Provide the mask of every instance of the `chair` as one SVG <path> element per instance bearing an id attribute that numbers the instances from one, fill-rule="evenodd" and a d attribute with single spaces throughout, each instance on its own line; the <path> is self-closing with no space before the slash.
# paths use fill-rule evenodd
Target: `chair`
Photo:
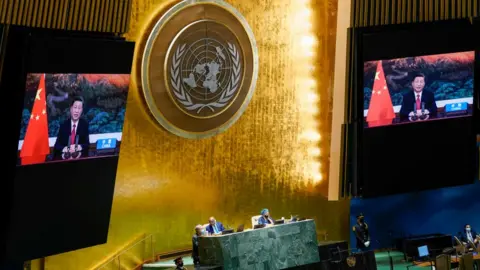
<path id="1" fill-rule="evenodd" d="M 435 268 L 438 270 L 450 270 L 451 268 L 451 259 L 450 255 L 442 254 L 438 256 L 437 256 L 435 260 Z"/>
<path id="2" fill-rule="evenodd" d="M 469 251 L 477 251 L 477 246 L 473 241 L 469 240 L 468 239 Z"/>
<path id="3" fill-rule="evenodd" d="M 459 266 L 460 270 L 473 270 L 474 264 L 473 254 L 471 253 L 470 253 L 463 255 L 460 259 L 460 264 Z"/>
<path id="4" fill-rule="evenodd" d="M 253 216 L 251 219 L 252 224 L 252 228 L 254 228 L 254 226 L 258 224 L 258 221 L 261 216 L 262 215 L 256 215 L 258 216 Z"/>
<path id="5" fill-rule="evenodd" d="M 466 246 L 462 243 L 463 242 L 459 240 L 458 237 L 454 236 L 455 242 L 458 244 L 455 247 L 456 250 L 458 254 L 462 254 L 466 253 Z"/>

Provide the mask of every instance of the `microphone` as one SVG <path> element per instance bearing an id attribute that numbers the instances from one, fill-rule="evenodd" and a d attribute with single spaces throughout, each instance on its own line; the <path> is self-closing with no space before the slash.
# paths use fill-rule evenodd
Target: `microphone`
<path id="1" fill-rule="evenodd" d="M 416 108 L 416 103 L 414 103 L 413 109 L 412 113 L 413 111 L 413 116 L 411 117 L 412 121 L 416 121 L 418 120 Z"/>
<path id="2" fill-rule="evenodd" d="M 425 104 L 423 101 L 421 104 L 421 116 L 419 118 L 422 120 L 426 119 L 425 110 Z"/>
<path id="3" fill-rule="evenodd" d="M 77 136 L 76 134 L 75 141 L 75 149 L 74 147 L 75 152 L 73 154 L 72 152 L 72 157 L 75 158 L 77 158 L 79 155 L 79 151 L 77 151 L 78 144 L 79 138 L 78 134 Z"/>
<path id="4" fill-rule="evenodd" d="M 339 256 L 341 262 L 343 259 L 342 251 L 341 250 L 339 246 L 337 246 L 337 249 Z"/>
<path id="5" fill-rule="evenodd" d="M 71 134 L 68 138 L 67 152 L 64 153 L 64 159 L 69 159 L 71 156 L 70 152 L 71 142 Z"/>

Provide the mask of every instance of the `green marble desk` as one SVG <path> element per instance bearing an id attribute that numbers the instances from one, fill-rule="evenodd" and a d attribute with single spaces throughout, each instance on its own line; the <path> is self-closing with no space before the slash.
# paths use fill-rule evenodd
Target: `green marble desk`
<path id="1" fill-rule="evenodd" d="M 319 262 L 320 260 L 318 250 L 316 230 L 314 220 L 307 220 L 286 224 L 278 225 L 271 227 L 218 236 L 204 237 L 199 238 L 199 252 L 201 265 L 222 265 L 226 270 L 230 269 L 241 270 L 264 270 L 286 269 L 291 267 Z"/>

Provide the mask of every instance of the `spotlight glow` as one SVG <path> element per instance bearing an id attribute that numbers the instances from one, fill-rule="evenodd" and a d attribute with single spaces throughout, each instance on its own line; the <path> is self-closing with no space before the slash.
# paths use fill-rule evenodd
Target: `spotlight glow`
<path id="1" fill-rule="evenodd" d="M 303 36 L 301 40 L 301 42 L 303 46 L 311 48 L 315 43 L 315 38 L 312 36 Z"/>
<path id="2" fill-rule="evenodd" d="M 322 181 L 321 164 L 319 159 L 321 152 L 319 145 L 321 139 L 321 135 L 318 129 L 319 125 L 317 118 L 319 111 L 319 98 L 318 83 L 313 73 L 317 68 L 315 65 L 315 57 L 318 44 L 318 40 L 313 29 L 312 20 L 311 0 L 294 0 L 296 8 L 294 18 L 291 25 L 291 30 L 293 34 L 293 38 L 296 42 L 293 53 L 298 62 L 296 63 L 295 84 L 295 92 L 298 104 L 299 112 L 299 146 L 297 152 L 298 172 L 303 174 L 303 179 L 316 183 Z"/>
<path id="3" fill-rule="evenodd" d="M 317 147 L 311 147 L 313 148 L 309 148 L 308 151 L 309 155 L 312 156 L 316 157 L 320 156 L 320 149 Z"/>

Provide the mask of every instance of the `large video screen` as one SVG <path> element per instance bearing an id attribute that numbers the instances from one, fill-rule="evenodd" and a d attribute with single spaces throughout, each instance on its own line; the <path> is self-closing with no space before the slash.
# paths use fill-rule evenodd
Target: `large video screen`
<path id="1" fill-rule="evenodd" d="M 49 162 L 58 162 L 115 155 L 119 154 L 122 137 L 130 75 L 124 74 L 27 74 L 24 104 L 22 115 L 20 135 L 18 146 L 18 165 L 25 165 Z"/>
<path id="2" fill-rule="evenodd" d="M 446 118 L 472 116 L 472 110 L 474 87 L 474 61 L 475 55 L 474 51 L 421 56 L 364 62 L 364 75 L 363 79 L 364 85 L 364 127 L 374 127 L 405 123 L 415 123 Z"/>

